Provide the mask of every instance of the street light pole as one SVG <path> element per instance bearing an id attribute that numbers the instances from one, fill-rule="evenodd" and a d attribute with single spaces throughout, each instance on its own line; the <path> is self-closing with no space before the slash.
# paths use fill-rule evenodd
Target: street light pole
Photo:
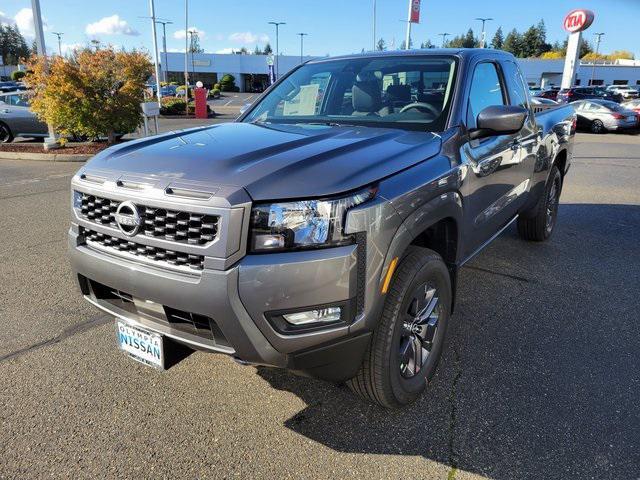
<path id="1" fill-rule="evenodd" d="M 159 103 L 161 101 L 160 82 L 159 69 L 157 40 L 156 25 L 155 11 L 154 0 L 150 0 L 150 11 L 153 41 L 154 65 L 155 76 L 156 84 L 156 96 Z"/>
<path id="2" fill-rule="evenodd" d="M 475 19 L 478 20 L 482 22 L 482 32 L 480 48 L 485 48 L 485 23 L 494 19 L 492 18 L 485 18 L 480 17 Z"/>
<path id="3" fill-rule="evenodd" d="M 373 51 L 376 51 L 377 46 L 376 29 L 376 0 L 373 0 L 373 23 L 372 27 L 373 33 Z"/>
<path id="4" fill-rule="evenodd" d="M 190 37 L 191 46 L 190 47 L 191 54 L 192 72 L 192 81 L 195 81 L 195 64 L 194 57 L 195 51 L 194 47 L 194 43 L 193 39 L 195 35 L 197 39 L 197 31 L 195 30 L 189 30 L 188 33 Z"/>
<path id="5" fill-rule="evenodd" d="M 275 69 L 275 73 L 276 81 L 278 80 L 279 74 L 279 54 L 280 56 L 279 47 L 279 26 L 282 25 L 286 25 L 286 22 L 278 22 L 272 21 L 267 23 L 274 25 L 276 30 L 276 44 Z"/>
<path id="6" fill-rule="evenodd" d="M 446 37 L 452 35 L 449 33 L 439 33 L 438 35 L 442 37 L 441 49 L 442 47 L 443 49 L 446 41 Z"/>
<path id="7" fill-rule="evenodd" d="M 168 81 L 168 70 L 167 57 L 166 34 L 166 25 L 174 23 L 172 21 L 156 19 L 156 23 L 161 24 L 163 28 L 163 52 L 164 58 L 162 62 L 163 70 L 163 81 L 166 82 Z"/>
<path id="8" fill-rule="evenodd" d="M 599 46 L 601 41 L 601 37 L 606 34 L 602 32 L 598 33 L 594 33 L 594 34 L 597 38 L 596 43 L 596 49 L 595 56 L 593 62 L 591 76 L 590 85 L 594 85 L 593 84 L 595 69 L 595 65 L 599 51 Z"/>
<path id="9" fill-rule="evenodd" d="M 309 35 L 306 33 L 298 33 L 297 35 L 301 36 L 300 37 L 300 63 L 303 63 L 303 37 Z"/>
<path id="10" fill-rule="evenodd" d="M 406 34 L 405 45 L 405 49 L 408 50 L 410 49 L 411 39 L 411 24 L 412 26 L 411 17 L 413 1 L 414 0 L 409 0 L 408 3 L 408 10 L 407 25 Z"/>
<path id="11" fill-rule="evenodd" d="M 40 5 L 39 0 L 31 0 L 36 42 L 37 52 L 43 59 L 45 71 L 48 70 L 46 49 Z M 57 144 L 57 141 L 55 137 L 55 133 L 52 125 L 48 123 L 48 136 L 45 140 L 44 147 L 45 150 L 52 148 L 56 148 Z"/>
<path id="12" fill-rule="evenodd" d="M 53 32 L 51 33 L 57 36 L 59 51 L 59 56 L 62 56 L 61 47 L 61 38 L 63 34 L 63 32 Z"/>
<path id="13" fill-rule="evenodd" d="M 188 33 L 187 35 L 188 29 L 188 0 L 185 0 L 185 54 L 184 69 L 185 91 L 185 106 L 186 110 L 185 113 L 185 117 L 188 118 L 188 57 Z"/>

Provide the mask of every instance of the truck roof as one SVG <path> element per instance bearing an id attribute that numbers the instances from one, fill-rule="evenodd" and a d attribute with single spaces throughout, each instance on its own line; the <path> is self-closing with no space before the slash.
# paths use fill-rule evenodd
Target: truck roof
<path id="1" fill-rule="evenodd" d="M 327 61 L 350 59 L 375 58 L 378 57 L 400 57 L 423 56 L 433 56 L 454 55 L 466 59 L 482 54 L 492 58 L 500 57 L 509 58 L 514 56 L 506 51 L 493 49 L 469 48 L 433 48 L 431 49 L 395 50 L 387 51 L 379 51 L 329 57 L 314 59 L 304 63 L 319 63 Z"/>

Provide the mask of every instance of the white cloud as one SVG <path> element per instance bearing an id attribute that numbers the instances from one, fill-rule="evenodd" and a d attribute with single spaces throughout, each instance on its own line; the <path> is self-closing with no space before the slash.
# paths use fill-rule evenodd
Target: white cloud
<path id="1" fill-rule="evenodd" d="M 35 37 L 35 29 L 32 10 L 29 8 L 23 8 L 14 16 L 14 22 L 17 26 L 21 34 L 27 37 Z M 47 31 L 47 25 L 46 20 L 43 19 L 43 30 Z"/>
<path id="2" fill-rule="evenodd" d="M 100 35 L 121 35 L 138 36 L 139 32 L 130 26 L 126 21 L 122 19 L 116 14 L 111 16 L 103 18 L 96 22 L 88 24 L 85 29 L 86 34 L 92 37 Z"/>
<path id="3" fill-rule="evenodd" d="M 259 42 L 265 43 L 269 41 L 269 36 L 265 34 L 255 34 L 249 31 L 244 32 L 236 32 L 229 35 L 228 40 L 238 44 L 246 45 L 253 44 Z"/>
<path id="4" fill-rule="evenodd" d="M 216 51 L 213 53 L 220 54 L 232 54 L 236 51 L 235 50 L 234 48 L 225 48 Z"/>
<path id="5" fill-rule="evenodd" d="M 73 43 L 69 44 L 63 43 L 61 45 L 62 55 L 72 54 L 75 50 L 79 50 L 85 48 L 86 45 L 81 43 Z M 57 54 L 57 50 L 56 48 L 56 52 Z"/>
<path id="6" fill-rule="evenodd" d="M 192 26 L 193 27 L 189 27 L 188 31 L 195 31 L 197 34 L 200 40 L 203 40 L 206 36 L 206 32 L 197 28 Z M 173 33 L 173 37 L 176 39 L 180 40 L 184 40 L 186 35 L 184 29 L 182 30 L 178 30 Z"/>
<path id="7" fill-rule="evenodd" d="M 4 13 L 5 12 L 0 11 L 0 25 L 12 25 L 15 23 L 13 19 Z"/>

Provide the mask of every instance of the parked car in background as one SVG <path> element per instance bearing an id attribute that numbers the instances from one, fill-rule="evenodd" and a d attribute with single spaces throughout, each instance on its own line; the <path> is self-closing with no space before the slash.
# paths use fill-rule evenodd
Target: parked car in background
<path id="1" fill-rule="evenodd" d="M 619 103 L 622 99 L 621 95 L 614 92 L 611 92 L 602 87 L 573 87 L 568 89 L 561 89 L 558 93 L 556 100 L 561 103 L 569 103 L 586 99 L 599 99 L 611 101 Z"/>
<path id="2" fill-rule="evenodd" d="M 529 92 L 531 96 L 534 96 L 542 92 L 544 90 L 540 87 L 534 86 L 529 86 Z"/>
<path id="3" fill-rule="evenodd" d="M 593 133 L 604 133 L 608 131 L 615 131 L 635 128 L 638 124 L 638 115 L 633 111 L 615 102 L 601 99 L 590 99 L 578 101 L 573 103 L 575 109 L 578 116 L 577 124 L 578 128 L 590 131 Z"/>
<path id="4" fill-rule="evenodd" d="M 26 90 L 26 86 L 21 82 L 9 81 L 3 81 L 5 82 L 0 82 L 0 93 L 5 93 L 18 91 L 22 91 Z"/>
<path id="5" fill-rule="evenodd" d="M 617 94 L 621 95 L 622 99 L 625 100 L 637 98 L 640 96 L 638 90 L 631 87 L 627 85 L 609 85 L 605 90 L 613 94 Z"/>
<path id="6" fill-rule="evenodd" d="M 531 103 L 535 105 L 558 105 L 558 102 L 554 100 L 542 97 L 538 97 L 534 96 L 535 97 L 531 97 Z"/>
<path id="7" fill-rule="evenodd" d="M 550 99 L 555 101 L 557 97 L 557 95 L 559 91 L 559 87 L 551 87 L 549 88 L 541 91 L 536 94 L 535 93 L 535 97 L 545 98 Z"/>
<path id="8" fill-rule="evenodd" d="M 161 87 L 161 97 L 174 96 L 176 96 L 177 88 L 177 86 L 173 85 L 166 85 Z"/>
<path id="9" fill-rule="evenodd" d="M 0 143 L 7 143 L 13 141 L 14 138 L 19 137 L 44 138 L 48 136 L 48 129 L 46 124 L 38 119 L 34 113 L 29 109 L 29 94 L 21 92 L 20 93 L 0 94 Z"/>
<path id="10" fill-rule="evenodd" d="M 637 99 L 622 103 L 621 106 L 630 110 L 632 110 L 639 114 L 640 114 L 640 99 Z"/>

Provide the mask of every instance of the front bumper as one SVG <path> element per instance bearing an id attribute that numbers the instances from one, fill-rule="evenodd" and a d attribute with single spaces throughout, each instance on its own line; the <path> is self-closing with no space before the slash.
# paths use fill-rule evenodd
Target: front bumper
<path id="1" fill-rule="evenodd" d="M 342 381 L 355 375 L 368 344 L 369 332 L 352 332 L 352 324 L 364 315 L 354 307 L 352 319 L 335 326 L 301 333 L 280 333 L 272 326 L 265 313 L 325 304 L 347 303 L 355 305 L 361 283 L 357 277 L 359 259 L 357 245 L 303 252 L 245 256 L 230 268 L 223 270 L 205 268 L 198 273 L 172 271 L 133 261 L 95 249 L 85 243 L 77 226 L 72 225 L 69 235 L 69 248 L 72 267 L 76 273 L 85 298 L 103 311 L 167 336 L 194 348 L 232 355 L 248 363 L 286 368 L 329 380 Z M 190 333 L 175 327 L 163 317 L 163 307 L 211 318 L 224 336 L 224 342 Z M 150 308 L 123 308 L 119 303 L 100 297 L 92 286 L 97 283 L 125 293 Z"/>

